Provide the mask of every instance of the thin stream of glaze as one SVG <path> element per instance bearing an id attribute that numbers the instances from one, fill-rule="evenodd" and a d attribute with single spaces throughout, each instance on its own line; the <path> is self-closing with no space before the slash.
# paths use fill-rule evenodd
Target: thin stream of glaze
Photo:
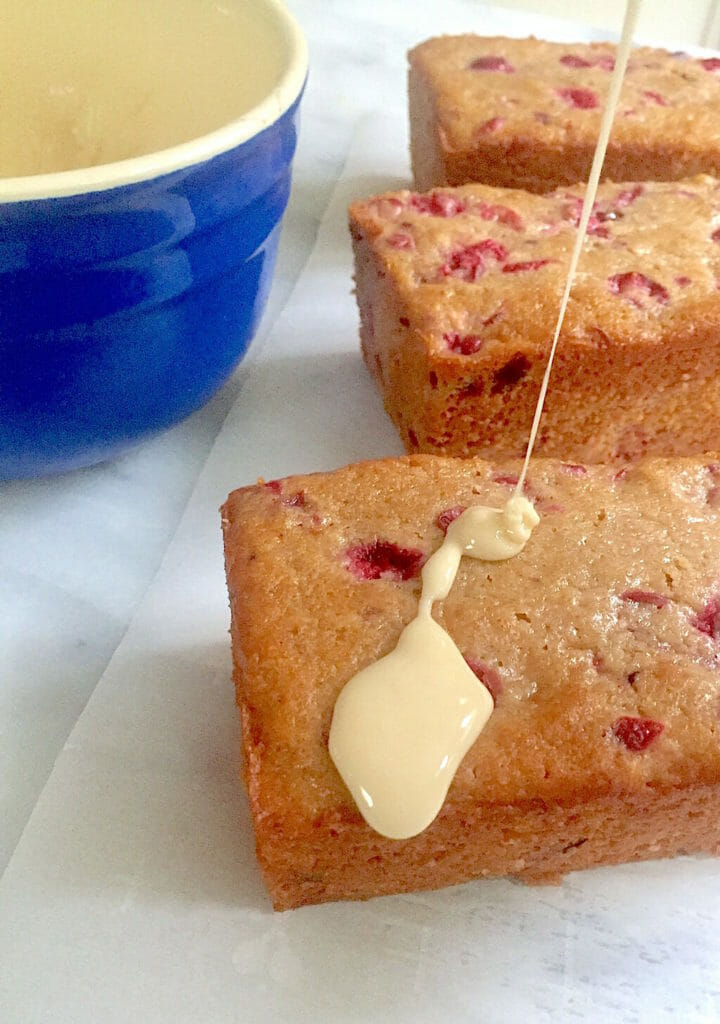
<path id="1" fill-rule="evenodd" d="M 537 403 L 522 470 L 515 490 L 503 509 L 480 506 L 471 507 L 449 526 L 444 542 L 425 564 L 422 575 L 423 584 L 416 617 L 405 627 L 394 650 L 356 674 L 343 689 L 335 705 L 329 739 L 329 753 L 364 818 L 379 833 L 393 839 L 407 839 L 423 831 L 438 815 L 458 766 L 483 729 L 493 709 L 493 699 L 483 684 L 477 679 L 448 633 L 432 618 L 433 603 L 448 596 L 463 556 L 492 561 L 510 559 L 521 552 L 540 518 L 522 492 L 543 409 L 552 366 L 596 194 L 609 136 L 627 62 L 641 0 L 627 0 L 626 13 L 615 65 L 550 352 Z"/>
<path id="2" fill-rule="evenodd" d="M 559 338 L 582 250 L 600 179 L 601 172 L 632 43 L 632 39 L 640 7 L 641 0 L 627 0 L 626 10 L 621 39 L 616 52 L 616 59 L 603 116 L 574 245 L 569 264 L 566 282 L 560 306 L 552 343 L 537 403 L 521 472 L 514 492 L 521 495 L 537 435 Z"/>

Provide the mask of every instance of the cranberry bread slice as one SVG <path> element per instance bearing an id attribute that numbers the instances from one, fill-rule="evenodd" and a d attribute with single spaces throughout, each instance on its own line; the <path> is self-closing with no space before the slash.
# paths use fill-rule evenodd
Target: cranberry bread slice
<path id="1" fill-rule="evenodd" d="M 403 191 L 353 203 L 350 209 L 361 339 L 365 360 L 382 393 L 386 407 L 408 450 L 463 455 L 519 456 L 524 452 L 552 337 L 582 201 L 582 187 L 540 196 L 521 191 L 471 185 L 421 194 Z M 644 453 L 683 455 L 718 448 L 720 424 L 720 188 L 714 178 L 702 176 L 676 183 L 603 184 L 600 188 L 561 337 L 537 445 L 538 453 L 579 461 L 630 459 Z"/>
<path id="2" fill-rule="evenodd" d="M 417 189 L 475 181 L 541 193 L 588 179 L 602 112 L 614 63 L 615 47 L 608 43 L 582 44 L 551 43 L 542 40 L 464 35 L 430 39 L 409 52 L 409 97 L 412 165 Z M 674 180 L 699 173 L 720 174 L 720 58 L 693 59 L 685 53 L 638 47 L 631 54 L 603 170 L 608 180 Z"/>
<path id="3" fill-rule="evenodd" d="M 508 497 L 519 465 L 413 456 L 244 488 L 231 493 L 222 511 L 237 696 L 242 722 L 245 768 L 258 858 L 276 909 L 442 886 L 482 877 L 510 874 L 531 882 L 552 881 L 575 869 L 686 852 L 717 852 L 720 842 L 720 462 L 648 459 L 624 470 L 540 460 L 532 464 L 528 487 L 542 518 L 525 550 L 513 560 L 491 564 L 463 559 L 453 590 L 433 611 L 496 699 L 489 723 L 460 766 L 441 814 L 425 832 L 407 841 L 393 841 L 376 834 L 361 817 L 327 753 L 332 708 L 344 684 L 360 669 L 391 650 L 416 609 L 421 565 L 442 542 L 443 528 L 464 507 L 479 501 L 499 506 Z"/>

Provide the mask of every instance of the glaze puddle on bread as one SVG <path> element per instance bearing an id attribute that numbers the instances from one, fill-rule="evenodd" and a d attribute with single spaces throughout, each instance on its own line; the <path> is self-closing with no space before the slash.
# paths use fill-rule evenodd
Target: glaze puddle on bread
<path id="1" fill-rule="evenodd" d="M 417 615 L 402 633 L 394 651 L 359 672 L 346 685 L 336 703 L 329 736 L 329 753 L 365 820 L 379 833 L 391 839 L 406 839 L 421 833 L 438 815 L 460 763 L 481 732 L 492 712 L 492 698 L 462 657 L 449 635 L 431 618 L 432 604 L 448 597 L 463 555 L 492 562 L 514 557 L 523 549 L 540 518 L 522 492 L 536 439 L 558 341 L 599 184 L 600 176 L 641 0 L 628 0 L 621 42 L 619 46 L 552 341 L 524 459 L 513 495 L 502 510 L 484 506 L 472 506 L 450 525 L 441 548 L 431 556 L 423 571 L 423 587 Z"/>
<path id="2" fill-rule="evenodd" d="M 366 821 L 380 834 L 393 839 L 409 838 L 424 830 L 438 814 L 460 762 L 477 738 L 493 710 L 493 697 L 470 667 L 448 633 L 431 617 L 433 603 L 448 597 L 463 555 L 482 560 L 499 561 L 515 556 L 523 549 L 540 517 L 525 497 L 514 495 L 501 510 L 482 505 L 469 508 L 450 524 L 443 544 L 428 560 L 422 570 L 423 585 L 417 615 L 403 630 L 394 651 L 360 671 L 346 684 L 335 705 L 329 739 L 329 753 Z"/>

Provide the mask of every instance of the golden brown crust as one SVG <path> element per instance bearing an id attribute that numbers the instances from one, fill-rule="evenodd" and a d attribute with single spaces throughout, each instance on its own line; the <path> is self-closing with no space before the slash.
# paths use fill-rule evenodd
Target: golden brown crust
<path id="1" fill-rule="evenodd" d="M 702 460 L 647 460 L 624 471 L 539 460 L 531 466 L 530 491 L 543 518 L 523 554 L 506 563 L 463 562 L 453 592 L 435 613 L 467 658 L 497 673 L 497 705 L 489 724 L 460 767 L 440 818 L 418 838 L 398 843 L 378 836 L 362 820 L 327 754 L 327 734 L 339 689 L 361 668 L 391 650 L 416 608 L 418 581 L 386 568 L 378 578 L 360 572 L 351 552 L 380 540 L 425 557 L 441 543 L 438 514 L 479 501 L 499 505 L 508 496 L 517 465 L 416 456 L 350 466 L 342 470 L 243 489 L 230 494 L 223 513 L 236 685 L 242 720 L 245 768 L 259 859 L 276 908 L 451 884 L 471 878 L 511 873 L 529 881 L 557 880 L 565 871 L 601 863 L 700 851 L 715 852 L 720 842 L 720 605 L 718 570 L 720 563 L 720 463 Z M 654 721 L 655 735 L 639 750 L 621 739 L 618 721 Z"/>
<path id="2" fill-rule="evenodd" d="M 411 51 L 409 89 L 412 164 L 417 188 L 424 190 L 444 184 L 457 185 L 472 181 L 542 193 L 588 178 L 615 49 L 611 44 L 559 44 L 540 40 L 466 35 L 432 38 Z M 615 181 L 642 180 L 674 180 L 699 173 L 720 174 L 720 77 L 715 63 L 651 48 L 636 48 L 631 56 L 603 170 L 604 178 Z"/>
<path id="3" fill-rule="evenodd" d="M 714 786 L 657 794 L 592 798 L 574 805 L 535 803 L 507 805 L 476 805 L 466 811 L 454 808 L 440 816 L 423 834 L 410 842 L 392 842 L 340 817 L 323 821 L 311 833 L 293 837 L 269 831 L 259 842 L 258 856 L 277 911 L 316 903 L 441 888 L 476 879 L 510 875 L 530 884 L 558 884 L 569 871 L 696 852 L 720 853 L 720 788 Z"/>
<path id="4" fill-rule="evenodd" d="M 521 191 L 472 185 L 420 194 L 403 191 L 355 203 L 349 208 L 364 357 L 408 450 L 461 455 L 520 456 L 524 451 L 555 324 L 581 202 L 581 187 L 540 196 Z M 625 460 L 644 454 L 683 455 L 716 448 L 720 421 L 720 191 L 715 179 L 701 176 L 681 182 L 602 184 L 562 332 L 538 440 L 537 453 L 582 461 Z"/>

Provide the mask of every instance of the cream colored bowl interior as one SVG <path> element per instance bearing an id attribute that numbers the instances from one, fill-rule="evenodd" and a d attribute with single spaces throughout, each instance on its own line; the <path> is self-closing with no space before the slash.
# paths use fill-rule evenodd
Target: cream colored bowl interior
<path id="1" fill-rule="evenodd" d="M 291 41 L 277 5 L 247 0 L 0 0 L 0 93 L 3 115 L 0 136 L 0 178 L 44 174 L 111 163 L 172 147 L 208 133 L 239 118 L 261 102 L 277 86 L 288 63 Z"/>

